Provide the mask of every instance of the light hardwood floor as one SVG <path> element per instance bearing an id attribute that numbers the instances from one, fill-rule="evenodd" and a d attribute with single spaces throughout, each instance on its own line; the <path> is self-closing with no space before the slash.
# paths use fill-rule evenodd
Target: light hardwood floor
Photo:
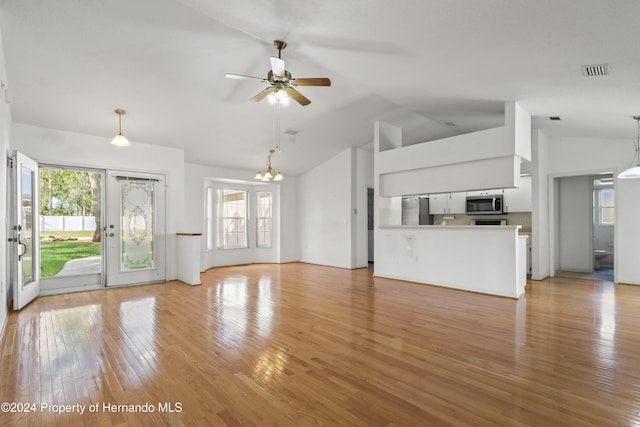
<path id="1" fill-rule="evenodd" d="M 39 298 L 19 313 L 11 313 L 0 346 L 0 401 L 36 404 L 35 413 L 0 413 L 0 425 L 75 425 L 382 426 L 438 425 L 503 426 L 635 426 L 640 425 L 640 287 L 566 278 L 529 282 L 524 298 L 515 300 L 371 277 L 370 269 L 347 270 L 302 264 L 220 267 L 203 274 L 203 286 L 192 287 L 178 282 L 104 290 Z M 45 404 L 86 404 L 84 416 L 74 413 L 54 415 Z M 151 405 L 135 407 L 105 408 L 109 405 Z"/>

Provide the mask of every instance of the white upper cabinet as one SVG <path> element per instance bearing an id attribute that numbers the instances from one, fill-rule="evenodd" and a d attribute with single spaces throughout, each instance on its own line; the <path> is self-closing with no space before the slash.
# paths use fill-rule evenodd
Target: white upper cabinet
<path id="1" fill-rule="evenodd" d="M 466 193 L 462 192 L 455 193 L 448 193 L 434 194 L 429 196 L 429 213 L 433 215 L 452 214 L 457 214 L 464 213 L 466 208 Z"/>
<path id="2" fill-rule="evenodd" d="M 504 189 L 504 208 L 505 212 L 530 212 L 532 209 L 532 181 L 530 176 L 520 177 L 520 187 L 516 188 Z"/>
<path id="3" fill-rule="evenodd" d="M 447 203 L 448 197 L 448 193 L 443 193 L 441 194 L 435 194 L 429 195 L 429 214 L 434 215 L 439 215 L 446 214 L 448 205 Z"/>
<path id="4" fill-rule="evenodd" d="M 449 201 L 449 213 L 454 214 L 460 214 L 466 212 L 466 193 L 462 192 L 456 193 L 450 193 L 448 201 Z"/>

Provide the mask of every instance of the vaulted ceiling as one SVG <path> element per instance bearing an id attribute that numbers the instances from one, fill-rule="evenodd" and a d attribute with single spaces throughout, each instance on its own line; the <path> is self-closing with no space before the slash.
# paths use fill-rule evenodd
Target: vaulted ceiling
<path id="1" fill-rule="evenodd" d="M 282 56 L 294 77 L 330 77 L 333 86 L 298 88 L 312 103 L 305 107 L 293 103 L 281 109 L 281 152 L 274 161 L 283 173 L 299 174 L 351 146 L 366 146 L 372 142 L 374 121 L 383 120 L 404 127 L 406 140 L 417 142 L 501 125 L 504 101 L 517 101 L 534 116 L 533 125 L 552 134 L 634 139 L 636 123 L 629 117 L 640 114 L 640 34 L 638 1 L 562 0 L 511 1 L 489 0 L 265 0 L 1 0 L 0 25 L 3 40 L 13 120 L 18 123 L 104 136 L 106 143 L 117 131 L 116 108 L 124 108 L 123 131 L 131 141 L 184 148 L 188 162 L 255 170 L 264 166 L 266 154 L 276 141 L 276 108 L 267 102 L 253 103 L 248 100 L 266 86 L 262 82 L 224 79 L 225 72 L 265 77 L 270 68 L 269 57 L 277 54 L 272 41 L 279 38 L 289 43 Z M 581 65 L 609 63 L 610 76 L 584 77 Z M 548 121 L 547 116 L 562 116 L 562 122 Z"/>

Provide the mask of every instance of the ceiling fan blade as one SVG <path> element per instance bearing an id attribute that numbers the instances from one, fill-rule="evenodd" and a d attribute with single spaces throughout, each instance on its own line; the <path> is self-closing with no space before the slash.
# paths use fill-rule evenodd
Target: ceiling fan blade
<path id="1" fill-rule="evenodd" d="M 258 102 L 265 98 L 273 89 L 271 87 L 267 87 L 269 88 L 266 88 L 260 92 L 252 98 L 251 97 L 251 101 Z"/>
<path id="2" fill-rule="evenodd" d="M 305 106 L 311 103 L 311 101 L 295 89 L 290 87 L 286 89 L 286 93 L 292 98 L 300 104 L 300 105 Z"/>
<path id="3" fill-rule="evenodd" d="M 280 77 L 284 76 L 285 72 L 285 61 L 280 58 L 275 57 L 271 57 L 270 56 L 273 75 Z"/>
<path id="4" fill-rule="evenodd" d="M 329 78 L 294 78 L 296 79 L 291 79 L 292 83 L 297 86 L 331 86 L 331 82 Z"/>
<path id="5" fill-rule="evenodd" d="M 258 77 L 242 75 L 229 73 L 225 73 L 225 77 L 230 79 L 245 80 L 255 79 L 257 80 L 266 81 L 266 79 Z"/>

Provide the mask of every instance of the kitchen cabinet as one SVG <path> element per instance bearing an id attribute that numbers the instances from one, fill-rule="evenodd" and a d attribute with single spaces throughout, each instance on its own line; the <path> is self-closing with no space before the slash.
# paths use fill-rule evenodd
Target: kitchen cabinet
<path id="1" fill-rule="evenodd" d="M 531 189 L 532 185 L 530 176 L 526 176 L 520 178 L 520 187 L 516 188 L 504 189 L 504 212 L 531 212 L 532 208 L 532 193 Z"/>
<path id="2" fill-rule="evenodd" d="M 450 193 L 450 198 L 449 196 L 448 203 L 449 213 L 454 214 L 458 213 L 461 214 L 466 212 L 466 193 L 462 192 L 457 193 Z"/>
<path id="3" fill-rule="evenodd" d="M 459 193 L 446 193 L 431 195 L 429 197 L 429 212 L 431 215 L 458 214 L 465 213 L 466 203 L 466 193 L 463 192 Z"/>
<path id="4" fill-rule="evenodd" d="M 448 194 L 430 194 L 429 197 L 429 214 L 434 215 L 441 215 L 446 213 L 447 206 L 447 202 Z"/>

